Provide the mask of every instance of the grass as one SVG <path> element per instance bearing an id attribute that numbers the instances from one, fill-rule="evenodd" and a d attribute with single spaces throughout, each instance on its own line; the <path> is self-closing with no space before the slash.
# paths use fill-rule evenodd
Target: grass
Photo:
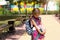
<path id="1" fill-rule="evenodd" d="M 7 21 L 0 21 L 0 26 L 4 24 L 8 24 L 8 21 L 10 20 L 5 20 Z M 15 21 L 15 26 L 20 25 L 21 21 Z"/>
<path id="2" fill-rule="evenodd" d="M 8 21 L 13 20 L 15 19 L 10 19 L 8 20 L 0 21 L 0 26 L 4 24 L 8 24 Z M 0 30 L 0 34 L 3 33 L 7 32 L 8 30 L 8 28 L 4 28 L 1 32 Z M 15 21 L 15 27 L 19 25 L 20 25 L 21 21 Z"/>

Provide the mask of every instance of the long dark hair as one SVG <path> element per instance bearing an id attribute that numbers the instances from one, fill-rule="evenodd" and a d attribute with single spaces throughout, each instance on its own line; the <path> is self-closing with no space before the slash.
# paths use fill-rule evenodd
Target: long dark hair
<path id="1" fill-rule="evenodd" d="M 39 8 L 34 8 L 32 12 L 32 14 L 38 14 L 36 13 L 40 14 L 40 12 Z"/>

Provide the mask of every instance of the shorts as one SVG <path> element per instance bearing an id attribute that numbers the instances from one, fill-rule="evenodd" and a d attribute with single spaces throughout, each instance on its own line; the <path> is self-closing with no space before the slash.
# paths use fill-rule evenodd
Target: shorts
<path id="1" fill-rule="evenodd" d="M 44 35 L 40 34 L 35 30 L 34 30 L 32 34 L 32 40 L 36 40 L 41 39 L 45 37 Z"/>

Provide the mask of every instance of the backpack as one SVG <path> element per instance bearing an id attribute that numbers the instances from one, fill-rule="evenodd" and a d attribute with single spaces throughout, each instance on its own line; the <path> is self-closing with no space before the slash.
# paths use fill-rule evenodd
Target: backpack
<path id="1" fill-rule="evenodd" d="M 33 30 L 31 26 L 30 20 L 26 20 L 25 25 L 26 23 L 26 32 L 29 34 L 27 35 L 32 35 Z"/>
<path id="2" fill-rule="evenodd" d="M 30 20 L 31 19 L 29 19 L 25 21 L 26 27 L 26 33 L 27 31 L 28 35 L 32 35 L 33 31 L 33 27 L 35 27 L 31 25 Z M 39 19 L 41 20 L 40 16 Z M 33 19 L 35 20 L 34 17 Z M 40 28 L 40 30 L 41 30 L 41 29 Z"/>

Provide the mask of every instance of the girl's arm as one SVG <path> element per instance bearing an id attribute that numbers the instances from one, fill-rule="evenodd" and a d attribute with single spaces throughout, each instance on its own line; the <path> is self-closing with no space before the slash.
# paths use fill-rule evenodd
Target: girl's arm
<path id="1" fill-rule="evenodd" d="M 39 33 L 41 34 L 45 34 L 39 30 L 34 20 L 32 18 L 31 22 Z"/>
<path id="2" fill-rule="evenodd" d="M 40 33 L 45 34 L 46 32 L 46 31 L 45 27 L 42 26 L 41 30 L 42 28 L 42 32 Z"/>
<path id="3" fill-rule="evenodd" d="M 46 33 L 46 30 L 44 26 L 42 25 L 42 21 L 40 22 L 41 24 L 40 24 L 43 32 L 40 33 L 44 34 Z"/>

